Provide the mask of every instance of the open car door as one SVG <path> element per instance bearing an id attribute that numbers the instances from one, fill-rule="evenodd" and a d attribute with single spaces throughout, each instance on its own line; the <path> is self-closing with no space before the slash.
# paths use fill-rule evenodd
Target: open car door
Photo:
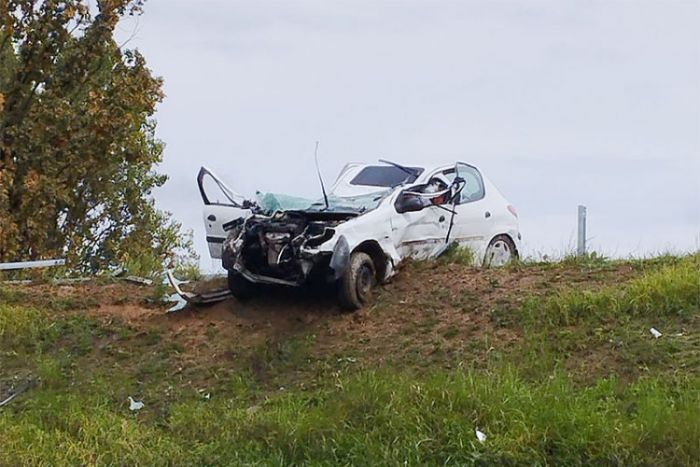
<path id="1" fill-rule="evenodd" d="M 222 255 L 222 245 L 227 235 L 226 228 L 230 223 L 238 219 L 250 217 L 254 204 L 232 190 L 211 171 L 205 167 L 201 167 L 197 179 L 200 193 L 204 203 L 203 216 L 209 253 L 212 258 L 220 259 Z"/>

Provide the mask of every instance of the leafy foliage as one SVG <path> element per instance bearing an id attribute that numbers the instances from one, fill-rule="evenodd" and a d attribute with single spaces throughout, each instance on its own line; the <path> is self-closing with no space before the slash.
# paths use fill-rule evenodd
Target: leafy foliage
<path id="1" fill-rule="evenodd" d="M 151 191 L 165 183 L 167 177 L 154 171 L 154 166 L 162 160 L 163 145 L 155 136 L 155 121 L 151 118 L 163 97 L 161 79 L 153 76 L 141 54 L 135 50 L 123 50 L 114 42 L 113 31 L 121 17 L 140 13 L 143 1 L 125 0 L 98 1 L 94 16 L 85 0 L 9 0 L 0 6 L 0 261 L 66 256 L 72 266 L 85 270 L 94 270 L 139 259 L 155 265 L 161 264 L 171 251 L 186 245 L 179 233 L 180 226 L 155 207 Z"/>

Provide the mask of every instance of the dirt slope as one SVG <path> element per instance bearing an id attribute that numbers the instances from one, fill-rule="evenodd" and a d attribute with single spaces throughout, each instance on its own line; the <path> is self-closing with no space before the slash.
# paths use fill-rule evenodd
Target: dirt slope
<path id="1" fill-rule="evenodd" d="M 472 354 L 475 361 L 495 348 L 506 348 L 520 337 L 517 328 L 504 325 L 502 312 L 516 308 L 525 296 L 548 294 L 560 289 L 579 287 L 594 289 L 601 285 L 624 281 L 636 274 L 631 265 L 609 265 L 592 270 L 574 266 L 530 266 L 518 269 L 484 270 L 444 263 L 417 263 L 407 265 L 391 283 L 379 289 L 373 306 L 356 313 L 342 313 L 336 305 L 333 289 L 314 290 L 266 289 L 258 297 L 243 304 L 232 298 L 208 307 L 189 308 L 175 313 L 166 313 L 167 306 L 153 300 L 153 289 L 122 283 L 102 285 L 88 284 L 67 286 L 39 285 L 19 289 L 39 305 L 50 302 L 64 304 L 57 313 L 86 314 L 108 325 L 126 326 L 136 333 L 129 345 L 138 346 L 149 336 L 157 335 L 162 345 L 177 346 L 174 365 L 180 368 L 197 368 L 203 375 L 202 368 L 219 367 L 249 371 L 261 380 L 274 379 L 274 375 L 286 368 L 302 372 L 325 360 L 345 361 L 359 367 L 406 363 L 416 367 L 436 365 L 451 367 L 464 352 Z M 107 339 L 97 344 L 107 346 L 114 344 Z"/>

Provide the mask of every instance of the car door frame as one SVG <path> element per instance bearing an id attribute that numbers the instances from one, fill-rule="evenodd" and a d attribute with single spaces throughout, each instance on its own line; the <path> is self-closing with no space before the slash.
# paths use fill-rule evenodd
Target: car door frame
<path id="1" fill-rule="evenodd" d="M 481 186 L 482 194 L 480 198 L 464 202 L 463 191 L 460 195 L 459 202 L 454 205 L 455 211 L 454 222 L 450 234 L 449 243 L 456 243 L 460 246 L 470 248 L 475 254 L 475 258 L 480 258 L 487 242 L 489 241 L 493 225 L 494 214 L 489 206 L 487 187 L 483 174 L 478 168 L 470 164 L 459 161 L 453 167 L 442 169 L 447 171 L 461 165 L 471 168 L 478 176 L 478 180 Z M 456 175 L 462 177 L 457 168 Z"/>
<path id="2" fill-rule="evenodd" d="M 227 236 L 227 226 L 240 219 L 249 217 L 252 213 L 250 209 L 251 205 L 243 196 L 230 189 L 213 171 L 203 166 L 198 173 L 197 182 L 204 205 L 202 212 L 207 244 L 210 256 L 214 259 L 221 259 L 223 251 L 223 244 Z M 210 177 L 227 200 L 227 202 L 213 202 L 204 185 L 206 177 Z"/>

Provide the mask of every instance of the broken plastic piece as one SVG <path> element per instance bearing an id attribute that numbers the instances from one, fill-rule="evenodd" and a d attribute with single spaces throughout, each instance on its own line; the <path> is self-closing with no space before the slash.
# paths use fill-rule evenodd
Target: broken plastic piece
<path id="1" fill-rule="evenodd" d="M 650 330 L 650 332 L 653 336 L 653 337 L 658 339 L 659 338 L 662 336 L 662 333 L 656 329 L 652 327 Z"/>
<path id="2" fill-rule="evenodd" d="M 123 279 L 126 281 L 141 285 L 149 286 L 153 284 L 153 280 L 145 278 L 134 276 L 128 276 Z"/>
<path id="3" fill-rule="evenodd" d="M 486 434 L 480 431 L 477 426 L 476 430 L 475 428 L 475 433 L 477 438 L 479 442 L 484 443 L 487 438 Z"/>
<path id="4" fill-rule="evenodd" d="M 195 305 L 213 303 L 227 299 L 232 294 L 228 288 L 214 291 L 196 294 L 197 293 L 187 292 L 183 291 L 179 286 L 180 282 L 176 279 L 169 269 L 166 273 L 169 281 L 171 285 L 175 290 L 179 296 L 187 302 Z"/>
<path id="5" fill-rule="evenodd" d="M 144 406 L 144 403 L 141 401 L 134 400 L 131 396 L 127 396 L 130 404 L 129 409 L 132 411 L 137 411 L 141 410 Z"/>
<path id="6" fill-rule="evenodd" d="M 166 312 L 174 312 L 179 311 L 185 308 L 188 302 L 176 293 L 168 296 L 163 299 L 164 302 L 175 302 Z"/>

